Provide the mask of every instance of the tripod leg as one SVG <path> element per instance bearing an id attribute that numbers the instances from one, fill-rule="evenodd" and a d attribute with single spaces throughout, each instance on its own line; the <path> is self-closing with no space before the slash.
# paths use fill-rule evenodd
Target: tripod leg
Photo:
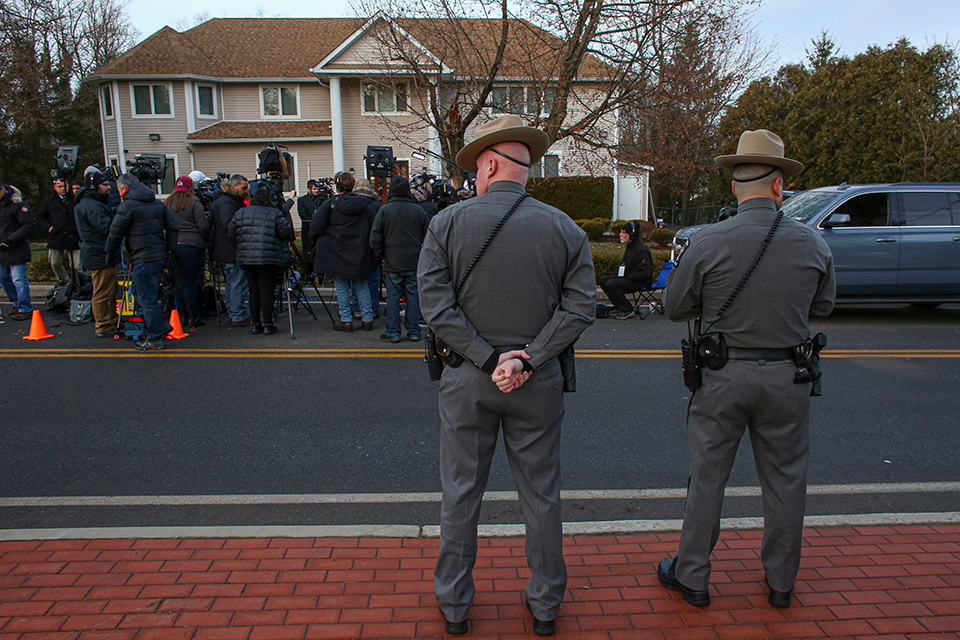
<path id="1" fill-rule="evenodd" d="M 291 302 L 291 292 L 289 284 L 289 279 L 290 275 L 289 270 L 287 270 L 285 279 L 286 283 L 285 290 L 286 288 L 287 304 L 289 321 L 290 329 L 290 338 L 295 340 L 293 321 L 293 316 Z"/>
<path id="2" fill-rule="evenodd" d="M 320 291 L 319 292 L 319 287 L 323 285 L 322 280 L 318 286 L 317 280 L 317 276 L 315 273 L 312 275 L 313 285 L 318 298 L 321 302 L 323 307 L 331 321 L 332 325 L 336 325 L 336 321 L 332 315 L 327 304 Z"/>

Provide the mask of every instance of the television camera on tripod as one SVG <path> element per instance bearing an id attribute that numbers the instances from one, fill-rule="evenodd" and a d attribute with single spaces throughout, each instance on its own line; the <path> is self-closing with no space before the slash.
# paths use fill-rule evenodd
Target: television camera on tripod
<path id="1" fill-rule="evenodd" d="M 166 176 L 166 158 L 165 154 L 143 154 L 135 157 L 133 161 L 127 161 L 128 172 L 135 177 L 142 183 L 159 185 L 163 182 Z"/>

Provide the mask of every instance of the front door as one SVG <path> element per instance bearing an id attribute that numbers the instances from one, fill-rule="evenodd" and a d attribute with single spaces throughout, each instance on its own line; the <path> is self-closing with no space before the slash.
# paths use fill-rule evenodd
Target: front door
<path id="1" fill-rule="evenodd" d="M 382 204 L 386 204 L 388 196 L 389 186 L 391 180 L 393 176 L 403 176 L 409 179 L 409 160 L 396 160 L 394 165 L 391 177 L 380 176 L 374 177 L 372 181 L 375 191 L 380 195 Z"/>

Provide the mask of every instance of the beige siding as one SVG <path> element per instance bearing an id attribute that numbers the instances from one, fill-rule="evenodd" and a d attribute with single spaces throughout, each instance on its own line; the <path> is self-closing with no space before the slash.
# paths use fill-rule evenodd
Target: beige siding
<path id="1" fill-rule="evenodd" d="M 132 118 L 132 103 L 129 82 L 119 82 L 120 113 L 122 118 L 124 144 L 127 160 L 132 160 L 136 155 L 162 153 L 169 156 L 174 155 L 178 156 L 178 169 L 181 174 L 190 172 L 190 157 L 186 148 L 187 124 L 183 81 L 172 82 L 173 95 L 172 99 L 175 118 Z M 152 142 L 148 136 L 155 133 L 160 135 L 160 142 Z"/>
<path id="2" fill-rule="evenodd" d="M 258 121 L 263 119 L 261 109 L 260 95 L 261 87 L 266 85 L 260 83 L 236 84 L 222 84 L 223 94 L 225 119 L 229 121 Z M 330 120 L 330 110 L 329 89 L 320 85 L 318 81 L 311 83 L 292 83 L 299 87 L 300 99 L 300 119 L 307 120 Z"/>
<path id="3" fill-rule="evenodd" d="M 301 116 L 303 120 L 330 120 L 331 117 L 330 106 L 329 86 L 321 86 L 319 82 L 299 84 L 300 92 Z"/>

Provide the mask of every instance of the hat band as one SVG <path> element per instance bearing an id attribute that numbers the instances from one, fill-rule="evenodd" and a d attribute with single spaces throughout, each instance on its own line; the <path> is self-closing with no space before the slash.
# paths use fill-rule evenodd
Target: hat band
<path id="1" fill-rule="evenodd" d="M 743 183 L 748 183 L 758 181 L 763 179 L 771 175 L 780 168 L 778 167 L 773 167 L 771 170 L 764 174 L 754 178 L 748 179 L 738 179 L 734 177 L 734 182 Z"/>
<path id="2" fill-rule="evenodd" d="M 491 146 L 487 146 L 484 150 L 490 150 L 499 155 L 517 164 L 528 168 L 531 166 L 530 163 L 524 162 L 510 156 L 498 150 Z"/>

